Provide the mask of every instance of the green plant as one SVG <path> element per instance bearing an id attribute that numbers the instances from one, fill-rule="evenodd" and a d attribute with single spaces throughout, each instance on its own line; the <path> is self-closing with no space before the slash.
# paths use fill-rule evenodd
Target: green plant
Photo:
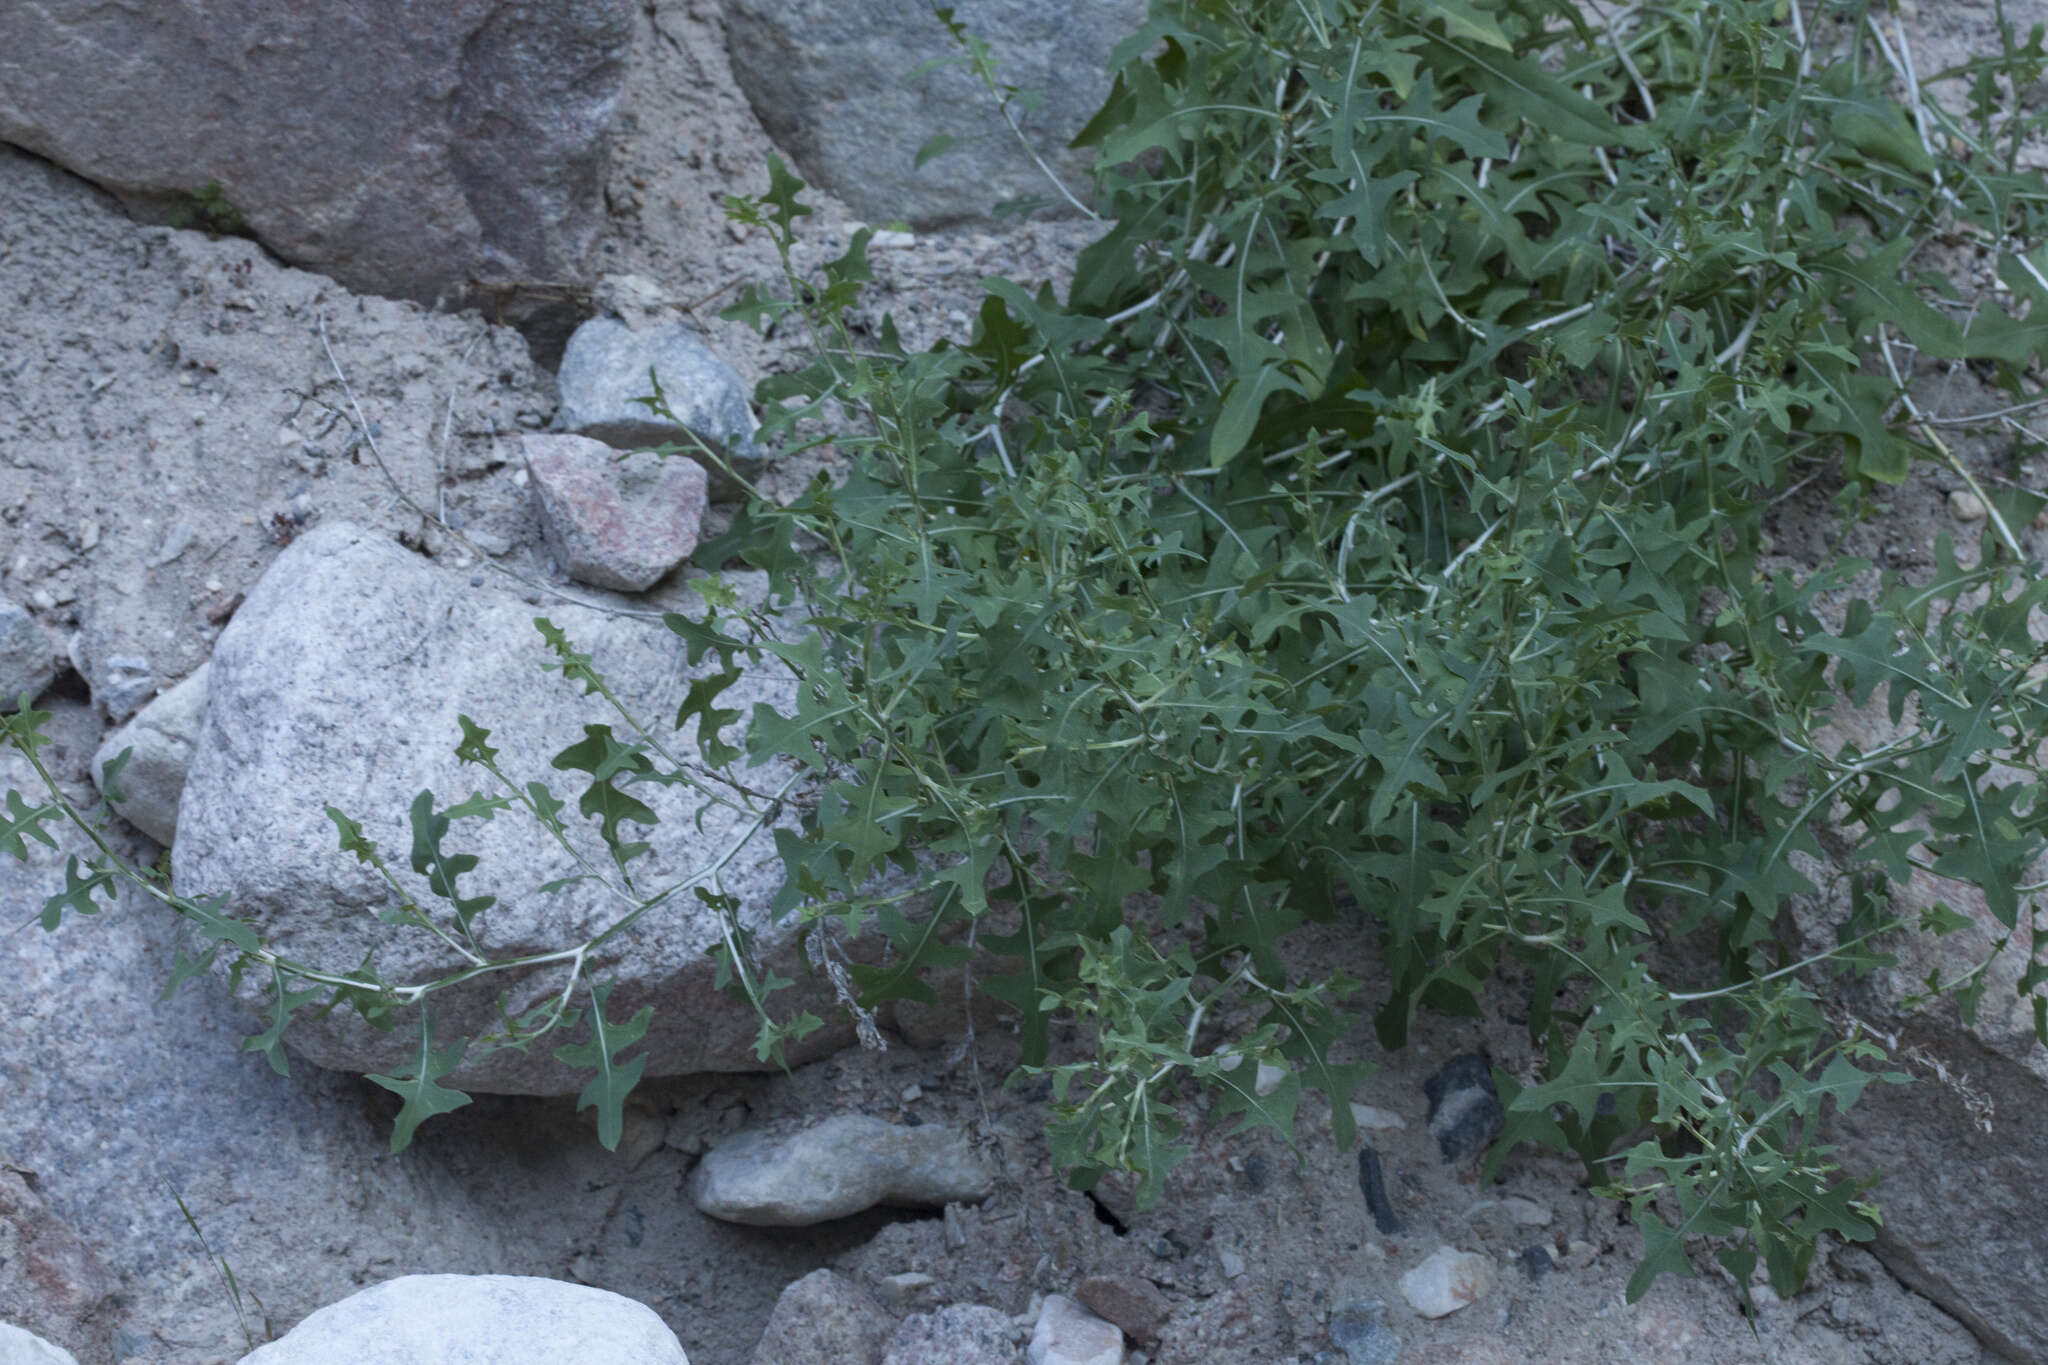
<path id="1" fill-rule="evenodd" d="M 167 211 L 165 220 L 170 227 L 204 231 L 213 236 L 252 236 L 239 209 L 230 201 L 220 181 L 212 181 L 194 191 L 176 196 Z"/>
<path id="2" fill-rule="evenodd" d="M 1777 0 L 1668 0 L 1604 25 L 1544 0 L 1312 0 L 1269 6 L 1160 0 L 1083 140 L 1100 151 L 1103 232 L 1063 298 L 991 279 L 971 342 L 914 353 L 855 322 L 868 235 L 810 279 L 794 263 L 801 186 L 776 163 L 767 194 L 727 206 L 780 248 L 785 280 L 746 291 L 731 316 L 813 329 L 813 363 L 761 385 L 771 437 L 837 441 L 853 471 L 782 506 L 755 499 L 698 562 L 755 566 L 814 632 L 795 638 L 711 586 L 708 617 L 668 619 L 695 662 L 719 663 L 686 701 L 703 767 L 727 767 L 719 690 L 771 656 L 801 680 L 794 714 L 755 713 L 746 750 L 803 764 L 780 910 L 883 939 L 887 956 L 851 970 L 859 1006 L 930 995 L 929 971 L 966 963 L 1021 1015 L 1026 1071 L 1053 1078 L 1053 1152 L 1078 1185 L 1131 1168 L 1148 1200 L 1189 1146 L 1187 1100 L 1206 1088 L 1224 1120 L 1292 1133 L 1303 1088 L 1325 1091 L 1338 1140 L 1351 1141 L 1350 971 L 1297 972 L 1292 931 L 1367 906 L 1391 994 L 1373 1016 L 1381 1041 L 1398 1047 L 1423 1009 L 1470 1014 L 1510 991 L 1550 1062 L 1533 1085 L 1502 1076 L 1511 1122 L 1493 1160 L 1523 1140 L 1579 1155 L 1635 1207 L 1648 1244 L 1632 1297 L 1706 1237 L 1741 1285 L 1761 1256 L 1781 1293 L 1799 1286 L 1821 1234 L 1869 1239 L 1879 1216 L 1818 1138 L 1818 1120 L 1885 1072 L 1875 1043 L 1831 1029 L 1821 1003 L 1829 975 L 1880 964 L 1887 934 L 1954 929 L 1953 911 L 1890 904 L 1915 867 L 1977 885 L 2008 933 L 2035 906 L 2021 876 L 2042 848 L 2040 647 L 2025 626 L 2048 589 L 2022 568 L 2016 534 L 2043 500 L 1974 480 L 1903 390 L 1916 358 L 1969 362 L 2020 399 L 2041 340 L 2043 187 L 2001 154 L 1995 81 L 2028 71 L 2036 46 L 2010 45 L 1972 122 L 1888 98 L 1880 16 L 1843 6 L 1824 33 Z M 1765 568 L 1767 516 L 1796 483 L 1835 478 L 1846 511 L 1927 458 L 1982 491 L 1992 516 L 1974 564 L 1942 542 L 1935 578 L 1848 600 L 1853 561 L 1804 575 Z M 526 1044 L 578 1018 L 579 949 L 398 985 L 279 960 L 248 927 L 110 860 L 103 842 L 45 916 L 87 910 L 113 875 L 139 876 L 235 966 L 276 976 L 273 1047 L 296 1008 L 351 1006 L 378 1020 L 487 972 L 569 965 L 563 995 L 490 1042 Z M 635 917 L 665 903 L 630 886 L 629 789 L 691 768 L 644 728 L 571 748 Z M 414 811 L 415 868 L 446 908 L 403 905 L 460 947 L 468 919 L 450 822 L 518 806 L 558 835 L 563 803 L 505 780 L 509 795 Z M 1861 888 L 1830 952 L 1798 959 L 1782 911 L 1814 888 L 1793 863 L 1828 821 L 1843 835 L 1833 860 Z M 1959 298 L 1916 257 L 1940 233 L 1985 241 L 2013 300 Z M 1883 686 L 1894 720 L 1914 701 L 1920 730 L 1868 753 L 1821 743 L 1841 696 L 1866 706 Z M 817 1021 L 776 1018 L 776 990 L 718 896 L 729 972 L 764 1016 L 763 1056 Z M 397 1140 L 461 1094 L 441 1085 L 469 1040 L 437 1046 L 425 1013 Z M 600 1070 L 587 1099 L 611 1116 L 634 1077 L 598 1035 L 569 1059 Z M 10 796 L 9 852 L 64 810 Z M 564 677 L 602 692 L 600 669 L 553 632 Z M 1049 1021 L 1086 1020 L 1092 1050 L 1054 1055 Z M 2048 1038 L 2047 964 L 2021 978 Z M 462 757 L 490 770 L 487 734 L 466 721 Z M 6 731 L 34 760 L 38 720 L 24 711 Z M 1974 1008 L 1982 968 L 1947 988 Z"/>

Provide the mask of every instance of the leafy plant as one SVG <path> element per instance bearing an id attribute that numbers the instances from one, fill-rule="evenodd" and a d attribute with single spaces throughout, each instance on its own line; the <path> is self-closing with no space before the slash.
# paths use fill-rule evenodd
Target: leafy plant
<path id="1" fill-rule="evenodd" d="M 1953 930 L 1954 913 L 1891 903 L 1916 867 L 1977 886 L 2008 933 L 2035 907 L 2023 877 L 2045 842 L 2037 754 L 2044 716 L 2027 613 L 2048 601 L 2015 536 L 2042 500 L 1973 478 L 1904 389 L 1916 360 L 1966 363 L 2022 400 L 2041 341 L 2043 188 L 1999 148 L 1998 82 L 2031 70 L 2039 40 L 1954 76 L 1990 91 L 1960 120 L 1919 96 L 1895 104 L 1881 16 L 1838 5 L 1826 27 L 1777 0 L 1667 0 L 1601 23 L 1546 0 L 1306 0 L 1286 6 L 1159 0 L 1082 142 L 1098 149 L 1104 226 L 1064 296 L 990 279 L 971 340 L 914 353 L 858 312 L 868 233 L 809 279 L 794 264 L 802 186 L 776 163 L 767 194 L 727 205 L 781 250 L 782 286 L 748 288 L 730 316 L 812 329 L 812 363 L 760 386 L 771 438 L 836 441 L 853 468 L 782 507 L 757 498 L 697 559 L 764 569 L 800 637 L 714 588 L 706 618 L 669 617 L 693 664 L 717 659 L 677 720 L 699 719 L 696 764 L 624 715 L 632 740 L 599 726 L 556 762 L 591 778 L 578 810 L 599 822 L 628 911 L 607 935 L 682 892 L 632 886 L 634 784 L 726 768 L 718 690 L 772 658 L 801 681 L 793 713 L 755 712 L 745 750 L 801 765 L 781 792 L 742 794 L 760 829 L 785 798 L 803 815 L 777 909 L 882 939 L 882 960 L 843 968 L 855 1009 L 933 995 L 928 973 L 964 963 L 1021 1017 L 1025 1072 L 1053 1079 L 1052 1149 L 1077 1186 L 1129 1168 L 1147 1199 L 1190 1146 L 1189 1099 L 1206 1088 L 1225 1122 L 1293 1133 L 1304 1088 L 1323 1090 L 1341 1143 L 1361 1066 L 1342 1051 L 1362 962 L 1300 973 L 1293 931 L 1354 913 L 1378 931 L 1378 1037 L 1399 1047 L 1423 1010 L 1473 1015 L 1508 992 L 1549 1061 L 1530 1084 L 1500 1075 L 1511 1118 L 1493 1161 L 1524 1140 L 1581 1156 L 1638 1214 L 1648 1249 L 1631 1297 L 1707 1238 L 1741 1285 L 1760 1257 L 1781 1293 L 1798 1288 L 1822 1233 L 1867 1240 L 1879 1216 L 1818 1138 L 1818 1120 L 1888 1073 L 1874 1041 L 1833 1031 L 1821 1003 L 1830 975 L 1882 964 L 1888 934 Z M 282 1016 L 304 990 L 378 1018 L 421 1005 L 418 1075 L 391 1079 L 414 1121 L 460 1100 L 439 1084 L 463 1053 L 426 1027 L 426 996 L 496 971 L 568 967 L 563 995 L 485 1044 L 525 1043 L 569 1025 L 587 948 L 489 963 L 467 942 L 461 859 L 439 851 L 449 820 L 517 806 L 558 837 L 566 802 L 498 774 L 484 732 L 467 721 L 461 753 L 508 793 L 414 816 L 414 865 L 447 910 L 400 905 L 476 960 L 439 981 L 396 985 L 279 959 L 245 926 L 100 852 L 53 908 L 91 909 L 96 868 L 135 877 L 197 925 L 211 959 L 276 974 Z M 1934 580 L 1849 599 L 1856 561 L 1802 575 L 1767 567 L 1767 517 L 1795 484 L 1830 478 L 1846 511 L 1931 458 L 1983 495 L 1989 527 L 1973 562 L 1942 541 Z M 1858 892 L 1829 952 L 1798 958 L 1785 918 L 1824 823 Z M 583 1097 L 613 1133 L 642 1019 L 609 1021 L 596 985 L 590 1040 L 556 1054 L 599 1073 Z M 727 900 L 704 888 L 734 985 L 764 1014 L 763 1057 L 816 1020 L 784 1019 Z M 1920 259 L 1935 235 L 1962 232 L 1996 254 L 2007 295 L 1964 300 Z M 1842 698 L 1871 705 L 1882 686 L 1894 721 L 1915 704 L 1918 731 L 1865 753 L 1821 740 Z M 19 855 L 61 809 L 11 796 L 0 845 Z M 608 697 L 598 665 L 552 633 L 564 678 Z M 1054 1054 L 1049 1022 L 1085 1020 L 1092 1049 Z M 29 712 L 3 722 L 33 762 L 41 723 Z M 378 856 L 338 811 L 343 849 Z"/>
<path id="2" fill-rule="evenodd" d="M 166 221 L 170 227 L 205 231 L 211 236 L 253 236 L 241 212 L 230 200 L 220 181 L 211 181 L 196 190 L 176 196 L 166 214 Z"/>

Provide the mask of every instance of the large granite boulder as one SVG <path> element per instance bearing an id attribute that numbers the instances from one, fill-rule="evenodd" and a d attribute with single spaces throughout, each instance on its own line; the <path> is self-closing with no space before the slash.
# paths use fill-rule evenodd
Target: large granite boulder
<path id="1" fill-rule="evenodd" d="M 602 180 L 631 37 L 631 0 L 567 0 L 540 6 L 505 0 L 447 0 L 433 5 L 289 4 L 242 0 L 136 6 L 52 0 L 0 7 L 0 139 L 50 159 L 158 216 L 186 216 L 196 226 L 223 225 L 227 205 L 268 248 L 293 264 L 327 273 L 355 290 L 431 302 L 473 299 L 520 282 L 556 285 L 576 277 L 602 223 Z"/>
<path id="2" fill-rule="evenodd" d="M 283 1337 L 243 1357 L 240 1365 L 552 1365 L 560 1361 L 615 1362 L 619 1365 L 689 1365 L 681 1344 L 653 1310 L 638 1302 L 600 1288 L 543 1278 L 507 1276 L 413 1275 L 386 1281 L 313 1313 Z"/>
<path id="3" fill-rule="evenodd" d="M 1004 121 L 994 99 L 962 64 L 951 65 L 911 80 L 923 62 L 961 55 L 926 5 L 829 0 L 727 0 L 727 24 L 734 75 L 765 128 L 805 174 L 873 222 L 905 219 L 921 227 L 986 217 L 1003 200 L 1025 197 L 1059 198 L 1058 193 Z M 959 0 L 956 20 L 990 44 L 1000 63 L 999 81 L 1044 95 L 1037 109 L 1012 108 L 1032 146 L 1075 193 L 1086 196 L 1093 152 L 1069 150 L 1066 145 L 1095 112 L 1111 87 L 1106 65 L 1113 46 L 1139 29 L 1146 16 L 1145 0 Z M 915 159 L 928 140 L 943 132 L 958 140 L 920 168 Z"/>
<path id="4" fill-rule="evenodd" d="M 544 780 L 564 803 L 565 835 L 586 869 L 521 809 L 454 823 L 444 849 L 481 858 L 458 884 L 462 895 L 500 898 L 473 919 L 474 951 L 493 960 L 573 948 L 616 922 L 631 902 L 591 880 L 543 892 L 544 885 L 593 868 L 618 878 L 594 825 L 577 812 L 590 776 L 549 766 L 593 724 L 631 733 L 604 701 L 544 669 L 554 657 L 533 625 L 542 613 L 594 660 L 626 707 L 688 762 L 696 745 L 669 727 L 693 680 L 716 666 L 685 667 L 683 642 L 652 616 L 550 603 L 544 608 L 434 566 L 379 535 L 334 522 L 307 532 L 274 562 L 220 638 L 210 668 L 208 709 L 181 799 L 172 872 L 182 893 L 228 896 L 228 913 L 249 920 L 284 955 L 336 971 L 350 971 L 372 953 L 386 982 L 431 981 L 466 966 L 449 909 L 412 870 L 414 798 L 429 789 L 442 809 L 478 792 L 502 794 L 489 774 L 456 759 L 462 713 L 490 731 L 502 770 L 521 785 Z M 653 1003 L 653 1026 L 636 1049 L 650 1076 L 758 1068 L 754 1011 L 715 985 L 726 926 L 691 890 L 714 882 L 739 902 L 738 918 L 762 956 L 799 985 L 772 998 L 777 1014 L 803 1007 L 837 1019 L 823 988 L 799 965 L 793 928 L 773 925 L 768 905 L 784 879 L 773 830 L 795 820 L 787 810 L 764 825 L 729 784 L 696 768 L 693 784 L 626 789 L 662 816 L 659 828 L 621 823 L 623 838 L 648 840 L 653 852 L 629 864 L 639 895 L 678 888 L 632 927 L 590 953 L 591 977 L 613 985 L 607 1016 L 622 1019 Z M 436 1038 L 480 1035 L 549 1001 L 565 988 L 564 963 L 487 975 L 432 997 Z M 394 1032 L 377 1032 L 346 1008 L 294 1026 L 286 1043 L 321 1067 L 384 1072 L 404 1066 L 418 1044 L 415 1016 Z M 582 1028 L 527 1050 L 476 1051 L 446 1083 L 483 1092 L 574 1094 L 588 1077 L 554 1060 L 555 1046 L 584 1040 Z M 379 920 L 398 898 L 378 874 L 339 847 L 327 803 L 355 819 L 420 906 L 436 909 L 443 933 Z M 717 704 L 749 716 L 757 703 L 788 710 L 795 685 L 784 675 L 747 674 Z M 843 1045 L 851 1033 L 828 1026 L 793 1052 L 796 1061 Z M 742 774 L 753 792 L 776 792 L 789 773 L 763 768 Z M 252 972 L 243 987 L 259 1005 L 272 987 Z"/>

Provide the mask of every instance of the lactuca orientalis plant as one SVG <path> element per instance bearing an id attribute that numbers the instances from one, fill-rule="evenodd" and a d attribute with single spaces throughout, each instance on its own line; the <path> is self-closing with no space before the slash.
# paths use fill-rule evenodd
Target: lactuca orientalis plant
<path id="1" fill-rule="evenodd" d="M 1979 565 L 1884 589 L 1833 629 L 1821 607 L 1862 565 L 1802 576 L 1764 569 L 1766 510 L 1801 479 L 1839 476 L 1849 501 L 1945 452 L 1901 402 L 1916 356 L 1968 362 L 2023 396 L 2040 334 L 2022 307 L 1956 299 L 1916 259 L 1936 233 L 1969 231 L 1991 244 L 2016 302 L 2042 307 L 2040 183 L 2017 172 L 1997 89 L 2038 63 L 2038 43 L 1972 68 L 1973 118 L 1889 101 L 1880 16 L 1832 6 L 1829 28 L 1780 3 L 1634 6 L 1613 26 L 1552 3 L 1297 3 L 1165 3 L 1119 54 L 1116 89 L 1083 138 L 1101 151 L 1104 230 L 1063 298 L 991 280 L 970 341 L 913 353 L 858 310 L 866 236 L 813 279 L 794 267 L 801 187 L 777 165 L 768 194 L 730 206 L 782 249 L 787 288 L 749 290 L 734 315 L 814 330 L 816 362 L 763 385 L 771 435 L 821 431 L 853 456 L 851 476 L 780 507 L 758 500 L 698 561 L 761 567 L 818 632 L 793 643 L 730 611 L 670 623 L 726 676 L 773 655 L 803 681 L 795 715 L 755 714 L 748 750 L 796 757 L 812 774 L 781 908 L 882 936 L 891 956 L 853 971 L 862 1003 L 929 996 L 928 972 L 965 962 L 1022 1016 L 1027 1067 L 1054 1077 L 1054 1152 L 1079 1184 L 1128 1167 L 1148 1199 L 1189 1145 L 1189 1095 L 1207 1086 L 1225 1120 L 1291 1131 L 1303 1085 L 1325 1090 L 1340 1141 L 1360 1066 L 1334 1058 L 1355 963 L 1304 978 L 1290 968 L 1289 933 L 1360 908 L 1378 930 L 1381 1041 L 1399 1045 L 1423 1008 L 1471 1014 L 1508 989 L 1550 1057 L 1547 1077 L 1511 1092 L 1508 1134 L 1582 1155 L 1640 1212 L 1649 1250 L 1634 1295 L 1705 1235 L 1742 1284 L 1760 1254 L 1782 1292 L 1797 1288 L 1821 1232 L 1867 1239 L 1878 1216 L 1814 1136 L 1823 1106 L 1854 1104 L 1878 1049 L 1830 1030 L 1815 993 L 1827 971 L 1867 969 L 1889 931 L 1952 928 L 1952 912 L 1888 902 L 1916 865 L 1978 885 L 2008 929 L 2034 910 L 2021 876 L 2040 850 L 2038 648 L 2024 622 L 2048 592 L 2020 570 L 2016 535 L 2039 501 L 2000 486 Z M 1862 895 L 1834 953 L 1796 960 L 1781 911 L 1813 888 L 1791 860 L 1840 809 Z M 1837 688 L 1919 702 L 1920 732 L 1871 754 L 1821 744 Z M 282 984 L 389 1014 L 393 994 L 278 968 L 223 930 L 237 963 L 273 966 Z M 601 774 L 618 792 L 668 769 L 645 735 Z M 1062 1014 L 1092 1022 L 1093 1056 L 1053 1058 L 1046 1026 Z M 734 936 L 728 959 L 770 1015 L 775 998 Z M 453 1068 L 423 1024 L 419 1091 Z M 1255 1021 L 1217 1046 L 1203 1025 L 1251 1006 Z M 873 890 L 888 867 L 920 894 Z M 521 1043 L 563 1021 L 543 1017 L 510 1032 Z M 1994 785 L 1993 757 L 2024 778 Z"/>

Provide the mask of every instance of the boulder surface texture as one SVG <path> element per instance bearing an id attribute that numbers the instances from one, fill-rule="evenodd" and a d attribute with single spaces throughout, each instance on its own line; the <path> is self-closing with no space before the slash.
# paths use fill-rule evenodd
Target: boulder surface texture
<path id="1" fill-rule="evenodd" d="M 596 1287 L 534 1277 L 438 1274 L 405 1276 L 376 1285 L 311 1314 L 281 1338 L 243 1357 L 240 1365 L 552 1365 L 576 1361 L 622 1365 L 689 1365 L 680 1343 L 651 1307 Z"/>
<path id="2" fill-rule="evenodd" d="M 769 135 L 794 158 L 801 172 L 874 223 L 904 218 L 922 228 L 986 217 L 999 202 L 1022 197 L 1060 198 L 1057 191 L 1005 122 L 995 99 L 960 62 L 910 79 L 923 62 L 964 55 L 925 5 L 847 3 L 842 0 L 729 0 L 727 22 L 734 75 Z M 1043 94 L 1037 109 L 1011 108 L 1032 148 L 1084 199 L 1090 186 L 1091 151 L 1066 148 L 1111 88 L 1107 62 L 1114 45 L 1135 33 L 1146 18 L 1145 0 L 959 0 L 956 18 L 1000 56 L 998 81 Z M 916 158 L 929 139 L 944 133 L 957 141 L 919 167 Z"/>
<path id="3" fill-rule="evenodd" d="M 230 204 L 244 227 L 286 261 L 333 276 L 354 290 L 432 302 L 479 298 L 473 285 L 558 284 L 575 276 L 602 224 L 601 187 L 632 34 L 630 0 L 563 0 L 540 6 L 505 0 L 442 0 L 432 5 L 279 4 L 266 0 L 213 0 L 205 4 L 106 5 L 87 0 L 0 5 L 0 138 L 57 163 L 150 213 L 192 226 L 228 226 L 212 214 Z"/>
<path id="4" fill-rule="evenodd" d="M 491 960 L 571 949 L 610 927 L 632 906 L 593 821 L 579 808 L 592 776 L 550 766 L 561 749 L 601 742 L 588 726 L 607 725 L 616 744 L 636 736 L 601 699 L 544 668 L 555 658 L 535 628 L 535 607 L 429 563 L 376 533 L 328 522 L 303 535 L 274 562 L 220 637 L 209 674 L 209 703 L 181 801 L 172 875 L 181 893 L 228 896 L 225 913 L 251 922 L 278 951 L 299 962 L 345 973 L 372 953 L 385 982 L 437 980 L 466 965 L 447 937 L 378 919 L 398 898 L 373 869 L 341 850 L 326 804 L 359 821 L 398 880 L 450 938 L 460 939 L 450 907 L 415 870 L 414 802 L 427 790 L 440 810 L 477 793 L 504 795 L 495 778 L 455 757 L 464 714 L 489 731 L 501 770 L 523 789 L 541 780 L 563 804 L 564 835 L 586 861 L 578 863 L 521 807 L 452 822 L 442 849 L 481 859 L 456 882 L 462 897 L 498 896 L 470 920 L 475 952 Z M 619 788 L 661 815 L 659 828 L 621 820 L 619 838 L 650 843 L 652 852 L 628 863 L 639 897 L 677 887 L 665 901 L 589 954 L 590 979 L 613 986 L 607 1018 L 626 1021 L 645 1003 L 656 1006 L 651 1029 L 634 1052 L 651 1076 L 759 1068 L 752 1007 L 715 987 L 718 965 L 705 951 L 725 938 L 725 926 L 693 891 L 722 887 L 763 958 L 799 983 L 772 998 L 776 1008 L 840 1017 L 810 973 L 798 967 L 793 927 L 774 927 L 768 905 L 784 880 L 773 832 L 729 785 L 700 771 L 697 784 Z M 696 758 L 693 734 L 669 728 L 695 676 L 716 671 L 715 656 L 687 668 L 681 641 L 657 620 L 551 604 L 545 614 L 593 661 L 623 704 L 684 760 Z M 502 1006 L 515 1018 L 548 1002 L 567 985 L 563 963 L 491 974 L 429 996 L 436 1041 L 495 1030 Z M 341 1009 L 294 1024 L 285 1042 L 321 1067 L 396 1074 L 420 1045 L 418 1013 L 382 1033 Z M 445 1083 L 476 1091 L 574 1094 L 588 1077 L 553 1058 L 555 1046 L 587 1042 L 585 1028 L 471 1057 Z M 749 716 L 757 703 L 790 708 L 793 683 L 751 673 L 719 695 L 718 704 Z M 844 1045 L 846 1031 L 828 1026 L 790 1050 L 792 1063 Z M 787 777 L 769 767 L 740 774 L 754 792 L 775 792 Z M 265 973 L 245 975 L 245 998 L 260 1009 L 276 989 Z M 590 879 L 545 892 L 541 887 L 592 869 L 615 889 Z"/>

